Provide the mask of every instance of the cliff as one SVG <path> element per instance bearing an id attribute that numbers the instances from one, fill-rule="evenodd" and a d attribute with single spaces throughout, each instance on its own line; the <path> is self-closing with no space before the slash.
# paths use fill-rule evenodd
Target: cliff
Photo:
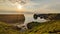
<path id="1" fill-rule="evenodd" d="M 11 24 L 18 23 L 24 23 L 25 19 L 24 15 L 22 14 L 0 14 L 0 22 L 3 22 Z"/>

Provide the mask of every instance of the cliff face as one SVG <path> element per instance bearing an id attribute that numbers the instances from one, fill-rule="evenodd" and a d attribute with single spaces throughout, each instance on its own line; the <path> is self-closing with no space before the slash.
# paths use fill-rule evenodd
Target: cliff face
<path id="1" fill-rule="evenodd" d="M 23 14 L 0 14 L 0 22 L 11 23 L 9 24 L 13 23 L 11 24 L 16 23 L 24 23 L 25 19 L 25 18 Z"/>
<path id="2" fill-rule="evenodd" d="M 60 20 L 60 14 L 55 14 L 53 13 L 49 14 L 51 13 L 47 14 L 39 14 L 35 16 L 42 18 L 49 20 Z"/>

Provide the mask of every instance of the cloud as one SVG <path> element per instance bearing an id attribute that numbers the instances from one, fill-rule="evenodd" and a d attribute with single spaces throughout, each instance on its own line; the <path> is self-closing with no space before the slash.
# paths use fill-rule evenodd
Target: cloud
<path id="1" fill-rule="evenodd" d="M 51 1 L 48 0 L 46 1 L 41 2 L 40 7 L 35 11 L 38 13 L 60 13 L 60 4 L 59 0 L 49 0 Z M 48 2 L 47 3 L 47 1 L 48 1 Z"/>
<path id="2" fill-rule="evenodd" d="M 24 3 L 22 4 L 24 9 L 26 9 L 26 11 L 24 12 L 29 13 L 30 12 L 31 13 L 60 13 L 60 0 L 26 0 L 26 3 L 25 0 L 22 0 L 22 1 L 25 1 L 21 3 Z M 14 2 L 12 3 L 9 1 L 3 2 L 5 3 L 0 3 L 0 6 L 2 5 L 6 7 L 6 8 L 10 8 L 15 9 L 16 7 L 15 3 L 21 4 L 18 2 L 22 2 L 21 1 L 21 0 L 19 0 L 16 2 L 14 1 L 16 0 L 11 0 Z M 0 9 L 1 9 L 2 8 L 0 8 Z M 27 12 L 27 11 L 28 11 L 28 12 Z"/>

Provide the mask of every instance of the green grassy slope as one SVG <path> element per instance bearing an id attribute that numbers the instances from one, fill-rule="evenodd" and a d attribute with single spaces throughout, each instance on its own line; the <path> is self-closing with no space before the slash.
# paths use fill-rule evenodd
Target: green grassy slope
<path id="1" fill-rule="evenodd" d="M 16 30 L 13 26 L 5 23 L 0 22 L 0 34 L 22 34 L 20 32 Z"/>
<path id="2" fill-rule="evenodd" d="M 40 23 L 33 23 L 29 26 L 33 25 L 31 26 L 34 27 L 24 32 L 20 32 L 19 30 L 13 28 L 12 26 L 5 23 L 1 23 L 0 21 L 0 34 L 47 34 L 51 32 L 54 33 L 59 33 L 60 31 L 60 20 L 56 20 L 58 21 L 53 21 L 42 23 L 38 24 Z"/>
<path id="3" fill-rule="evenodd" d="M 45 34 L 52 33 L 59 33 L 60 31 L 60 20 L 56 20 L 58 21 L 52 21 L 39 24 L 37 24 L 39 25 L 32 28 L 32 29 L 27 32 L 27 34 L 29 33 L 30 34 L 43 34 L 47 33 Z"/>

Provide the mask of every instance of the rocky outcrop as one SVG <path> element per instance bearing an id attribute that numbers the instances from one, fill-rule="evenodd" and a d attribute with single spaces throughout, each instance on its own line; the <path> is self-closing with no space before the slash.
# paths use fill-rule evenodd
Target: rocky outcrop
<path id="1" fill-rule="evenodd" d="M 34 14 L 34 19 L 37 19 L 39 16 L 42 20 L 42 18 L 49 20 L 60 20 L 60 14 L 58 13 L 59 14 L 54 13 L 50 13 L 48 14 Z"/>

